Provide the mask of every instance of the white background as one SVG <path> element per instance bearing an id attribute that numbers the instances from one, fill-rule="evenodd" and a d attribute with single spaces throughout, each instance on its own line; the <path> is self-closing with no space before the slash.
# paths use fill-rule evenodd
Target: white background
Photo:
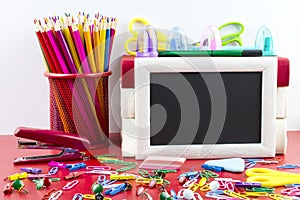
<path id="1" fill-rule="evenodd" d="M 0 86 L 1 97 L 0 102 L 0 134 L 12 134 L 17 126 L 27 126 L 43 128 L 49 128 L 48 83 L 43 74 L 45 70 L 44 64 L 33 27 L 33 19 L 39 19 L 56 14 L 61 16 L 66 12 L 76 15 L 80 10 L 94 15 L 98 11 L 104 15 L 113 16 L 118 18 L 117 36 L 113 51 L 112 66 L 113 75 L 110 79 L 111 83 L 110 87 L 113 94 L 110 107 L 114 114 L 111 114 L 110 127 L 110 132 L 118 132 L 120 127 L 119 107 L 119 64 L 120 56 L 125 54 L 123 46 L 124 40 L 128 37 L 127 26 L 130 20 L 135 17 L 144 17 L 156 28 L 169 29 L 175 26 L 181 26 L 189 37 L 195 41 L 199 41 L 203 30 L 209 25 L 217 26 L 230 21 L 238 21 L 243 23 L 246 31 L 242 34 L 244 45 L 249 46 L 254 44 L 256 32 L 262 24 L 267 24 L 272 28 L 273 32 L 277 37 L 278 55 L 289 58 L 291 69 L 290 83 L 288 99 L 288 130 L 300 130 L 300 100 L 300 49 L 300 36 L 299 32 L 300 4 L 298 0 L 287 0 L 283 1 L 273 0 L 251 0 L 246 1 L 236 0 L 215 0 L 203 1 L 199 0 L 187 1 L 171 1 L 153 0 L 149 1 L 137 0 L 124 1 L 110 0 L 103 1 L 97 0 L 15 0 L 5 1 L 1 0 L 0 13 L 1 34 L 0 39 L 0 67 L 1 71 Z"/>

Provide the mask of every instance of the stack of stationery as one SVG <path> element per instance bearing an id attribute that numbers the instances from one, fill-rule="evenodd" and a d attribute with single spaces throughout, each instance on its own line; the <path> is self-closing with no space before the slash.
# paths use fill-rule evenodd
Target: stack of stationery
<path id="1" fill-rule="evenodd" d="M 87 15 L 79 13 L 77 17 L 67 14 L 63 17 L 56 16 L 45 18 L 42 20 L 34 20 L 35 30 L 45 61 L 47 68 L 45 75 L 49 79 L 50 91 L 50 123 L 51 129 L 72 133 L 76 133 L 87 138 L 92 145 L 96 145 L 106 143 L 109 134 L 108 113 L 108 77 L 112 74 L 109 70 L 109 62 L 115 34 L 117 21 L 116 18 L 103 16 L 96 13 L 94 20 Z"/>
<path id="2" fill-rule="evenodd" d="M 35 30 L 40 45 L 46 62 L 47 70 L 53 73 L 91 73 L 104 72 L 109 70 L 109 61 L 115 34 L 117 22 L 116 18 L 103 16 L 98 14 L 96 14 L 94 19 L 91 19 L 88 14 L 86 15 L 79 13 L 77 18 L 68 14 L 63 17 L 56 16 L 45 18 L 42 20 L 34 20 Z"/>

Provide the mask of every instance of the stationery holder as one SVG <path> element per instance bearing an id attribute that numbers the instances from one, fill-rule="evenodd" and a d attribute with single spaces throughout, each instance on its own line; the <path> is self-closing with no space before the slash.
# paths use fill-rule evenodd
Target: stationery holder
<path id="1" fill-rule="evenodd" d="M 51 130 L 63 131 L 69 133 L 73 133 L 86 138 L 90 141 L 91 146 L 98 147 L 105 146 L 108 144 L 109 134 L 108 83 L 108 77 L 112 74 L 110 70 L 109 72 L 86 74 L 60 74 L 45 72 L 44 75 L 48 78 L 50 91 L 49 92 L 50 98 L 49 96 L 50 122 L 50 126 Z"/>

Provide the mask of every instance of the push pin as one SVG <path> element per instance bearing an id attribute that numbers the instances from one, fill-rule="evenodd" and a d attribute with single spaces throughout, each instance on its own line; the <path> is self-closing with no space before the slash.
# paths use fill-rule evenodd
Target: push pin
<path id="1" fill-rule="evenodd" d="M 5 195 L 12 194 L 12 183 L 8 183 L 4 188 L 3 192 L 4 194 Z"/>
<path id="2" fill-rule="evenodd" d="M 25 189 L 24 188 L 25 185 L 22 180 L 15 180 L 12 184 L 13 188 L 19 191 L 18 192 L 22 191 L 21 190 L 27 193 L 28 195 L 29 192 Z"/>

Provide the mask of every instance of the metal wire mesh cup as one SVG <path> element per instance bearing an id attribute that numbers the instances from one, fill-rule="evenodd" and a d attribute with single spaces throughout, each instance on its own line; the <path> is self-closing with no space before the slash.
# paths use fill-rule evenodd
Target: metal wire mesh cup
<path id="1" fill-rule="evenodd" d="M 60 74 L 44 72 L 49 81 L 50 93 L 50 126 L 52 130 L 57 130 L 77 134 L 88 139 L 93 147 L 100 147 L 108 144 L 109 132 L 108 97 L 108 77 L 112 74 L 110 70 L 109 72 L 86 74 Z"/>

